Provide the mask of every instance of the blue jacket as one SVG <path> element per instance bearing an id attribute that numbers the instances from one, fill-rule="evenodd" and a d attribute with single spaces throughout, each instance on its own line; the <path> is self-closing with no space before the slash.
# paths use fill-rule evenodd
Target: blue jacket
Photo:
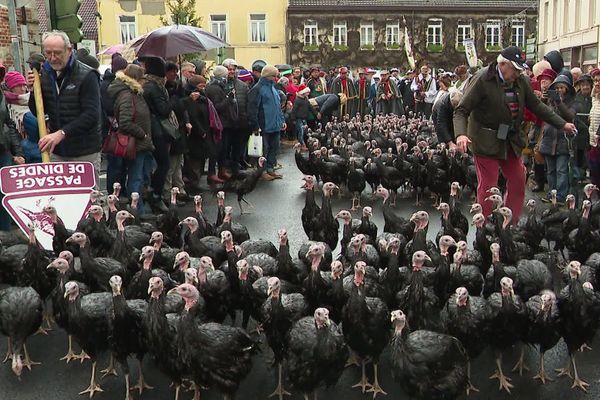
<path id="1" fill-rule="evenodd" d="M 248 116 L 249 128 L 254 129 L 260 128 L 264 132 L 272 133 L 282 131 L 285 118 L 280 106 L 280 98 L 272 80 L 261 78 L 257 84 L 248 92 Z"/>

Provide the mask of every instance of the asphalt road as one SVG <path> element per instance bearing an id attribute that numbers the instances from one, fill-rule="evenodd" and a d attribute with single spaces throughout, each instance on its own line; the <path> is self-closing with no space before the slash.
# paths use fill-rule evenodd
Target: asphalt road
<path id="1" fill-rule="evenodd" d="M 61 400 L 83 398 L 77 393 L 88 386 L 90 375 L 90 363 L 72 362 L 68 365 L 58 359 L 66 353 L 67 346 L 66 335 L 61 330 L 53 330 L 48 336 L 36 335 L 28 341 L 29 352 L 33 360 L 41 362 L 41 366 L 35 366 L 31 372 L 25 371 L 19 381 L 10 370 L 10 362 L 0 366 L 0 399 L 37 400 Z M 515 387 L 511 395 L 498 391 L 497 381 L 488 380 L 494 369 L 494 360 L 491 352 L 487 351 L 474 361 L 472 368 L 472 382 L 481 390 L 470 399 L 534 399 L 555 400 L 600 399 L 600 384 L 595 382 L 600 376 L 600 372 L 596 366 L 598 341 L 592 346 L 595 350 L 577 354 L 579 373 L 591 386 L 587 395 L 579 390 L 570 390 L 571 379 L 563 377 L 544 386 L 533 379 L 538 367 L 538 356 L 535 350 L 528 348 L 526 361 L 532 371 L 527 372 L 521 377 L 509 371 L 518 358 L 519 348 L 513 349 L 504 356 L 504 368 Z M 288 147 L 280 158 L 284 179 L 270 182 L 259 182 L 256 190 L 247 199 L 255 205 L 254 213 L 239 217 L 235 198 L 229 197 L 225 203 L 235 206 L 235 219 L 248 227 L 252 238 L 264 238 L 276 242 L 276 231 L 283 226 L 287 229 L 293 251 L 297 250 L 302 242 L 306 239 L 299 219 L 304 201 L 304 192 L 299 188 L 302 176 L 295 166 L 293 152 Z M 239 390 L 236 399 L 251 400 L 266 399 L 276 386 L 277 369 L 270 365 L 271 352 L 266 347 L 262 354 L 255 359 L 253 370 Z M 355 367 L 347 368 L 335 388 L 319 391 L 319 399 L 345 400 L 364 399 L 373 397 L 350 387 L 360 379 L 360 370 Z M 133 393 L 135 399 L 159 400 L 172 399 L 175 395 L 168 381 L 152 364 L 151 360 L 144 360 L 145 379 L 156 388 L 140 395 Z M 387 351 L 382 358 L 380 366 L 380 384 L 389 395 L 377 397 L 384 399 L 410 399 L 392 379 L 389 370 L 390 360 Z M 124 400 L 124 378 L 110 376 L 99 381 L 104 391 L 94 397 L 99 400 Z M 546 354 L 546 370 L 554 377 L 554 368 L 562 367 L 568 360 L 566 348 L 562 342 Z M 405 216 L 416 210 L 411 201 L 399 199 L 398 213 Z M 204 195 L 207 213 L 213 218 L 215 214 L 214 197 L 207 189 Z M 430 236 L 434 237 L 439 227 L 438 213 L 426 206 L 431 215 Z M 382 230 L 383 224 L 380 201 L 374 204 L 374 220 Z M 350 207 L 350 198 L 334 199 L 334 210 Z M 202 400 L 221 399 L 220 395 L 211 391 L 202 391 Z M 137 379 L 137 364 L 131 360 L 132 383 Z M 5 354 L 6 342 L 0 339 L 0 354 Z M 192 399 L 192 393 L 182 393 L 180 399 Z M 363 205 L 373 204 L 366 194 L 363 198 Z M 104 368 L 108 360 L 104 359 L 99 364 L 99 369 Z M 297 393 L 287 399 L 303 399 Z M 368 376 L 372 377 L 372 368 L 368 366 Z M 184 214 L 187 207 L 180 210 Z"/>

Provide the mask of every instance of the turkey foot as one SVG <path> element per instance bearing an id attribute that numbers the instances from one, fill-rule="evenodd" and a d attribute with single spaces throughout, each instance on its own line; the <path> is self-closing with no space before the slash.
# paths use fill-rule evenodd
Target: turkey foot
<path id="1" fill-rule="evenodd" d="M 480 390 L 474 386 L 473 385 L 470 380 L 469 380 L 467 384 L 466 391 L 466 395 L 469 396 L 471 391 L 474 392 L 480 392 Z"/>
<path id="2" fill-rule="evenodd" d="M 352 205 L 350 210 L 353 211 L 355 210 L 360 209 L 360 200 L 356 198 L 358 197 L 354 193 L 352 200 Z M 358 201 L 358 205 L 355 203 L 357 203 L 357 199 Z"/>
<path id="3" fill-rule="evenodd" d="M 345 369 L 346 368 L 352 365 L 360 366 L 359 361 L 355 353 L 351 351 L 350 354 L 350 355 L 345 365 Z"/>
<path id="4" fill-rule="evenodd" d="M 586 350 L 592 351 L 592 348 L 586 343 L 585 343 L 580 347 L 579 351 L 582 352 Z"/>
<path id="5" fill-rule="evenodd" d="M 68 351 L 66 355 L 59 359 L 60 360 L 66 360 L 67 365 L 71 360 L 78 359 L 78 356 L 73 352 L 72 345 L 72 337 L 70 334 L 68 337 Z"/>
<path id="6" fill-rule="evenodd" d="M 133 396 L 128 392 L 133 389 L 130 388 L 130 383 L 129 374 L 125 374 L 125 381 L 126 387 L 125 400 L 134 400 Z"/>
<path id="7" fill-rule="evenodd" d="M 373 394 L 373 399 L 375 399 L 377 395 L 378 394 L 387 395 L 387 394 L 380 386 L 378 382 L 378 364 L 374 362 L 374 383 L 370 386 L 372 387 L 366 391 Z"/>
<path id="8" fill-rule="evenodd" d="M 496 377 L 499 381 L 499 390 L 505 389 L 510 395 L 510 389 L 514 387 L 510 382 L 510 378 L 507 377 L 503 374 L 501 364 L 501 354 L 500 356 L 496 358 L 496 362 L 497 368 L 495 373 L 488 378 L 491 379 L 496 379 Z"/>
<path id="9" fill-rule="evenodd" d="M 519 371 L 519 376 L 523 376 L 522 375 L 523 370 L 529 371 L 529 368 L 525 365 L 524 360 L 524 350 L 525 352 L 524 346 L 522 346 L 520 355 L 519 359 L 513 368 L 512 371 L 513 372 L 517 370 Z"/>
<path id="10" fill-rule="evenodd" d="M 544 384 L 548 381 L 553 381 L 553 379 L 549 378 L 546 374 L 544 366 L 544 357 L 543 353 L 540 353 L 540 369 L 537 375 L 534 376 L 533 379 L 538 379 Z"/>
<path id="11" fill-rule="evenodd" d="M 278 365 L 278 385 L 275 389 L 273 393 L 271 393 L 268 397 L 278 396 L 280 400 L 282 400 L 284 395 L 285 396 L 291 396 L 291 393 L 287 392 L 284 388 L 282 384 L 282 365 L 280 362 Z"/>
<path id="12" fill-rule="evenodd" d="M 193 400 L 200 400 L 200 387 L 196 384 L 194 382 L 193 386 L 194 390 L 194 395 Z"/>
<path id="13" fill-rule="evenodd" d="M 32 368 L 32 366 L 37 365 L 41 365 L 41 363 L 39 362 L 35 362 L 30 359 L 26 345 L 24 343 L 23 347 L 24 353 L 24 359 L 23 364 L 30 372 Z"/>
<path id="14" fill-rule="evenodd" d="M 416 200 L 414 204 L 416 206 L 421 206 L 421 203 L 419 199 L 419 194 L 417 190 L 416 195 Z"/>
<path id="15" fill-rule="evenodd" d="M 89 355 L 82 350 L 80 354 L 76 356 L 80 361 L 82 364 L 86 359 L 90 359 Z"/>
<path id="16" fill-rule="evenodd" d="M 5 363 L 9 360 L 12 360 L 12 354 L 10 350 L 11 350 L 12 346 L 12 342 L 10 337 L 8 337 L 7 340 L 7 352 L 2 362 Z"/>
<path id="17" fill-rule="evenodd" d="M 79 395 L 83 395 L 84 394 L 89 393 L 91 398 L 94 396 L 95 392 L 103 392 L 103 389 L 95 382 L 95 378 L 96 362 L 92 362 L 92 372 L 90 384 L 88 388 L 83 391 L 79 393 Z"/>
<path id="18" fill-rule="evenodd" d="M 567 365 L 563 368 L 559 368 L 554 370 L 558 373 L 558 377 L 566 375 L 567 376 L 571 378 L 572 378 L 571 372 L 570 361 L 567 361 Z"/>
<path id="19" fill-rule="evenodd" d="M 106 377 L 108 375 L 112 375 L 117 376 L 117 372 L 114 366 L 114 359 L 112 355 L 111 355 L 110 359 L 109 364 L 106 368 L 100 371 L 102 374 L 103 372 L 102 378 Z"/>
<path id="20" fill-rule="evenodd" d="M 467 366 L 467 379 L 468 377 L 466 392 L 467 396 L 469 396 L 471 391 L 475 392 L 479 392 L 479 389 L 478 389 L 472 385 L 471 378 L 471 364 L 469 359 Z"/>
<path id="21" fill-rule="evenodd" d="M 40 326 L 36 332 L 35 335 L 48 335 L 48 331 L 51 329 L 46 329 L 41 326 Z"/>
<path id="22" fill-rule="evenodd" d="M 368 381 L 366 377 L 365 368 L 365 362 L 363 359 L 362 364 L 362 376 L 360 381 L 356 384 L 352 386 L 352 388 L 359 387 L 361 388 L 363 394 L 366 392 L 366 388 L 372 386 Z"/>
<path id="23" fill-rule="evenodd" d="M 137 384 L 130 389 L 131 390 L 138 390 L 140 395 L 143 393 L 144 389 L 146 389 L 151 390 L 155 388 L 147 384 L 144 380 L 141 360 L 138 360 L 139 368 L 139 376 Z"/>
<path id="24" fill-rule="evenodd" d="M 577 369 L 575 361 L 575 354 L 571 355 L 571 359 L 573 368 L 574 376 L 573 385 L 572 383 L 571 389 L 575 388 L 579 388 L 585 392 L 587 392 L 587 388 L 589 385 L 588 383 L 579 378 Z"/>

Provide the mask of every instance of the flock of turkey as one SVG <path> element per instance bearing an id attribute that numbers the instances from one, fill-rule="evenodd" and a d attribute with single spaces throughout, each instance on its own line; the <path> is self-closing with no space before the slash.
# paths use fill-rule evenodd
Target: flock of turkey
<path id="1" fill-rule="evenodd" d="M 512 210 L 503 206 L 501 189 L 493 188 L 487 201 L 494 203 L 492 215 L 483 216 L 481 204 L 471 205 L 471 216 L 460 211 L 462 187 L 476 188 L 472 160 L 434 143 L 428 122 L 376 119 L 372 125 L 342 122 L 310 135 L 308 156 L 296 148 L 296 161 L 304 176 L 305 201 L 301 221 L 309 240 L 301 244 L 296 258 L 291 253 L 287 230 L 278 230 L 278 243 L 251 238 L 247 228 L 233 220 L 233 208 L 225 205 L 225 194 L 219 191 L 216 222 L 207 220 L 201 196 L 194 197 L 195 212 L 185 216 L 177 206 L 177 188 L 173 188 L 170 209 L 151 223 L 139 219 L 136 208 L 138 196 L 133 193 L 131 204 L 121 205 L 118 185 L 103 205 L 102 196 L 94 191 L 88 217 L 79 222 L 76 232 L 68 231 L 52 205 L 44 209 L 54 228 L 53 252 L 39 248 L 32 225 L 28 245 L 7 234 L 0 257 L 0 332 L 9 338 L 7 357 L 16 376 L 35 365 L 26 347 L 26 339 L 53 321 L 70 336 L 64 361 L 91 359 L 91 383 L 79 393 L 91 396 L 102 390 L 95 377 L 98 357 L 110 353 L 111 363 L 102 373 L 115 373 L 115 362 L 121 367 L 125 382 L 125 399 L 131 399 L 130 391 L 150 389 L 141 369 L 146 356 L 173 382 L 176 400 L 185 386 L 194 390 L 194 399 L 199 399 L 201 390 L 211 389 L 231 400 L 261 352 L 270 347 L 278 373 L 278 384 L 271 395 L 281 399 L 293 391 L 316 400 L 318 387 L 335 385 L 348 363 L 361 366 L 361 380 L 354 386 L 373 398 L 387 394 L 379 381 L 379 359 L 388 347 L 393 377 L 412 399 L 451 399 L 478 390 L 470 378 L 470 363 L 488 346 L 496 353 L 495 374 L 501 391 L 514 388 L 503 369 L 502 353 L 515 345 L 536 347 L 540 353 L 539 379 L 543 384 L 552 379 L 544 367 L 544 353 L 564 338 L 571 360 L 559 374 L 572 376 L 573 386 L 587 391 L 588 385 L 577 372 L 575 354 L 593 340 L 600 316 L 600 299 L 596 271 L 600 266 L 600 203 L 593 199 L 596 187 L 588 184 L 582 194 L 579 208 L 575 196 L 569 196 L 565 208 L 553 203 L 542 212 L 533 199 L 527 202 L 527 215 L 513 225 Z M 428 232 L 430 213 L 422 209 L 403 219 L 393 205 L 398 191 L 434 194 L 441 220 L 440 232 Z M 239 201 L 254 189 L 262 171 L 261 167 L 243 174 L 225 189 L 237 193 Z M 372 222 L 373 208 L 358 206 L 366 184 L 371 185 L 372 195 L 382 199 L 383 228 Z M 361 219 L 353 219 L 351 210 L 332 211 L 331 198 L 341 188 L 353 194 L 352 209 L 360 209 Z M 128 358 L 135 357 L 139 363 L 139 380 L 131 385 Z M 468 230 L 475 230 L 473 244 L 467 243 Z M 525 368 L 522 350 L 516 369 Z M 366 364 L 373 363 L 373 376 L 367 376 Z M 321 191 L 319 207 L 314 192 Z"/>

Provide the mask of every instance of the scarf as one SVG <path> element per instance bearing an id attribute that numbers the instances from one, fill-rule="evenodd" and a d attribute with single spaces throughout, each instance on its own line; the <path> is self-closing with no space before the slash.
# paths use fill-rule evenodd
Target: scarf
<path id="1" fill-rule="evenodd" d="M 348 89 L 348 83 L 347 79 L 340 79 L 340 85 L 342 94 L 343 93 L 347 96 L 349 96 Z"/>
<path id="2" fill-rule="evenodd" d="M 368 97 L 367 94 L 367 83 L 366 79 L 360 79 L 359 82 L 359 98 L 361 99 L 365 99 Z"/>
<path id="3" fill-rule="evenodd" d="M 24 117 L 30 110 L 28 104 L 30 93 L 21 94 L 21 95 L 9 91 L 5 91 L 4 96 L 6 100 L 10 118 L 15 122 L 17 129 L 23 138 L 27 136 L 24 125 L 23 121 Z"/>
<path id="4" fill-rule="evenodd" d="M 384 83 L 383 91 L 386 96 L 393 93 L 391 93 L 390 81 L 388 78 Z"/>
<path id="5" fill-rule="evenodd" d="M 223 128 L 222 124 L 216 109 L 213 104 L 211 100 L 207 98 L 208 108 L 209 114 L 209 118 L 210 126 L 213 131 L 213 140 L 217 145 L 221 140 Z"/>

